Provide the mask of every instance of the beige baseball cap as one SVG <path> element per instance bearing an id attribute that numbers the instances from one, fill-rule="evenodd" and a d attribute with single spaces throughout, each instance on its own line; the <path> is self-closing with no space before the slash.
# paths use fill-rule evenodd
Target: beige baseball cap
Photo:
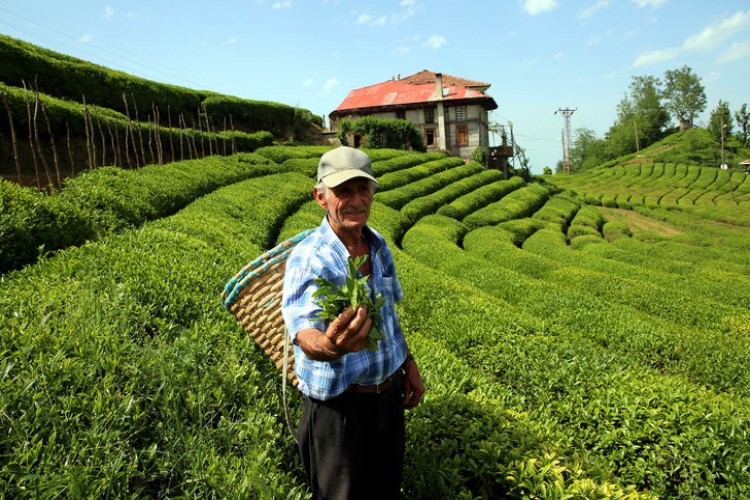
<path id="1" fill-rule="evenodd" d="M 377 183 L 371 168 L 371 162 L 367 154 L 358 149 L 346 146 L 341 146 L 327 152 L 321 156 L 318 166 L 317 176 L 318 182 L 322 182 L 326 187 L 333 188 L 353 178 L 362 177 L 373 181 Z"/>

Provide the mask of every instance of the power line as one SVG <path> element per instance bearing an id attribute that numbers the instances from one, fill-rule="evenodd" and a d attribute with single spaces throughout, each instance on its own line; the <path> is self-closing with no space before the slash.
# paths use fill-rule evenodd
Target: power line
<path id="1" fill-rule="evenodd" d="M 7 5 L 1 5 L 0 10 L 20 19 L 22 24 L 10 24 L 7 17 L 0 19 L 0 23 L 27 36 L 31 33 L 42 39 L 52 40 L 47 36 L 50 32 L 71 42 L 77 42 L 73 46 L 76 51 L 81 51 L 81 48 L 97 50 L 109 56 L 163 75 L 172 80 L 179 80 L 193 88 L 204 88 L 205 86 L 173 73 L 174 68 L 170 68 L 170 71 L 165 71 L 163 63 L 149 60 L 140 56 L 96 43 L 87 42 L 81 44 L 79 39 L 69 34 L 73 29 L 43 18 L 36 12 L 32 12 L 17 5 L 13 5 L 14 10 L 9 9 Z M 123 66 L 122 63 L 113 62 L 111 58 L 96 56 L 92 56 L 104 61 L 102 65 L 112 69 Z M 29 28 L 28 23 L 42 29 L 42 33 Z M 67 46 L 71 50 L 69 45 L 63 42 L 62 45 Z M 54 41 L 60 43 L 59 38 Z M 186 73 L 182 73 L 189 77 Z"/>

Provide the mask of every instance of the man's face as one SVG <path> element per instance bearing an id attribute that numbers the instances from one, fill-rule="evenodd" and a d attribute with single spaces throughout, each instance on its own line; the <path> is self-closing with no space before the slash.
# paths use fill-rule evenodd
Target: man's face
<path id="1" fill-rule="evenodd" d="M 364 178 L 354 178 L 334 188 L 328 188 L 325 195 L 315 190 L 314 195 L 320 206 L 327 211 L 329 221 L 335 232 L 359 232 L 368 221 L 374 190 L 371 182 Z"/>

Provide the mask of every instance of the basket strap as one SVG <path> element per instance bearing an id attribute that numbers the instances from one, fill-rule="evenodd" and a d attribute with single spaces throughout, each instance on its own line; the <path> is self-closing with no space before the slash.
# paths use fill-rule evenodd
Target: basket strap
<path id="1" fill-rule="evenodd" d="M 285 328 L 284 335 L 284 350 L 282 374 L 282 398 L 286 420 L 287 426 L 295 442 L 297 442 L 296 434 L 294 431 L 290 416 L 287 399 L 287 394 L 288 376 L 287 374 L 289 362 L 289 335 L 287 330 Z"/>

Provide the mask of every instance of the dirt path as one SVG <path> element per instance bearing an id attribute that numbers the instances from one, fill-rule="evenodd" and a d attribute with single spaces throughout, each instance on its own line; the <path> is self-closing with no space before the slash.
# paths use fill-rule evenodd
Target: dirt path
<path id="1" fill-rule="evenodd" d="M 603 207 L 599 207 L 600 212 L 607 220 L 616 220 L 627 225 L 630 230 L 634 233 L 640 231 L 650 231 L 665 236 L 674 236 L 682 233 L 673 227 L 663 222 L 652 219 L 630 210 Z"/>

